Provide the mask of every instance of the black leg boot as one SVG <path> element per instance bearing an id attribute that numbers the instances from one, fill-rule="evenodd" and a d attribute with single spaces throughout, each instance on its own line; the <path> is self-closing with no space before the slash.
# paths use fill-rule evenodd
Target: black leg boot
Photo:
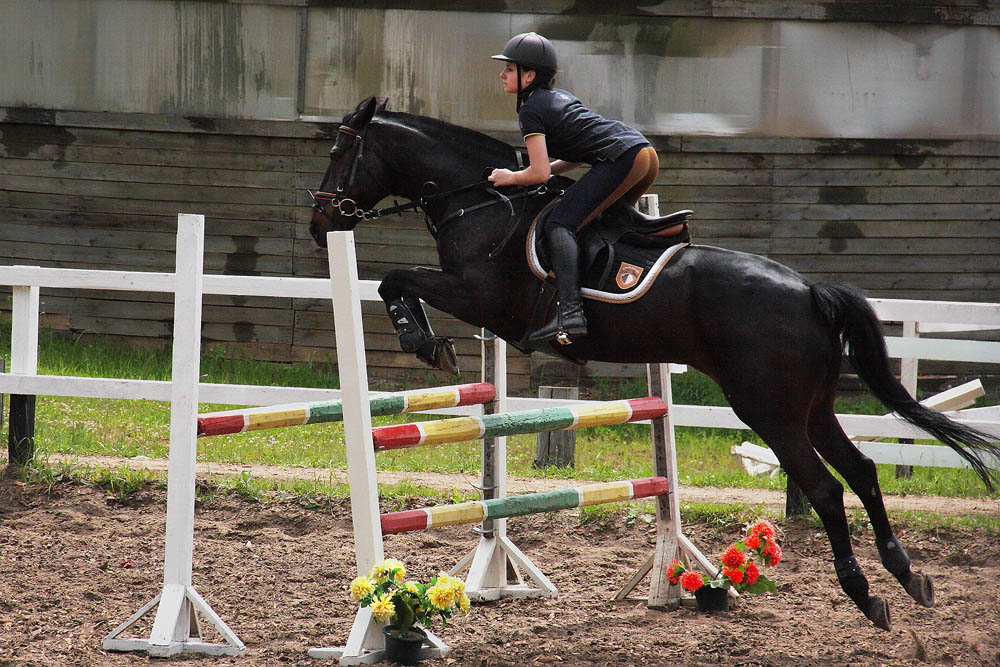
<path id="1" fill-rule="evenodd" d="M 571 337 L 585 336 L 587 332 L 587 325 L 579 290 L 579 250 L 574 233 L 565 227 L 555 226 L 547 231 L 546 242 L 557 285 L 557 296 L 556 313 L 545 325 L 528 336 L 528 342 L 537 343 L 555 340 L 562 344 L 571 344 Z"/>

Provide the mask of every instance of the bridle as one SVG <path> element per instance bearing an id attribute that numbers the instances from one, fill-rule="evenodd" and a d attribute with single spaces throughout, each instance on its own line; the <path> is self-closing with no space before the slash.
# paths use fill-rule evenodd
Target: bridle
<path id="1" fill-rule="evenodd" d="M 343 125 L 337 131 L 352 138 L 350 166 L 339 175 L 335 192 L 318 191 L 314 192 L 307 190 L 313 202 L 312 208 L 333 225 L 334 221 L 326 211 L 324 201 L 344 217 L 356 217 L 363 221 L 370 220 L 409 210 L 420 210 L 424 213 L 425 223 L 432 236 L 436 239 L 444 225 L 476 210 L 503 203 L 509 210 L 508 224 L 512 223 L 505 237 L 490 254 L 491 259 L 506 245 L 516 227 L 513 200 L 543 195 L 549 192 L 546 184 L 508 196 L 495 189 L 489 180 L 479 181 L 447 191 L 441 192 L 437 184 L 432 181 L 425 182 L 422 188 L 425 194 L 402 204 L 396 203 L 392 208 L 362 209 L 355 199 L 344 195 L 345 189 L 353 186 L 364 149 L 365 133 Z M 435 201 L 478 188 L 496 198 L 477 204 L 452 211 L 438 223 L 432 221 L 426 208 Z M 336 142 L 330 152 L 337 150 Z M 522 156 L 517 153 L 518 163 Z"/>
<path id="2" fill-rule="evenodd" d="M 339 175 L 335 193 L 307 191 L 313 201 L 312 208 L 326 218 L 328 222 L 334 222 L 325 211 L 322 201 L 328 201 L 341 216 L 348 217 L 356 216 L 362 219 L 371 219 L 373 211 L 366 211 L 360 208 L 354 199 L 344 196 L 345 187 L 353 186 L 359 164 L 363 155 L 365 138 L 363 133 L 348 126 L 343 125 L 339 127 L 338 132 L 353 138 L 351 146 L 352 155 L 350 161 L 350 166 Z M 337 149 L 336 142 L 330 150 L 331 157 Z"/>

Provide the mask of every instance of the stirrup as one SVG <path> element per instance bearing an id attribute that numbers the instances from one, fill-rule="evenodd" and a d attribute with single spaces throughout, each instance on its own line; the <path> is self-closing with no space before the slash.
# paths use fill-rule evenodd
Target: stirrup
<path id="1" fill-rule="evenodd" d="M 562 345 L 571 345 L 571 335 L 586 335 L 587 331 L 586 319 L 582 310 L 582 305 L 578 305 L 580 322 L 569 327 L 565 326 L 563 307 L 561 303 L 557 302 L 554 317 L 527 337 L 528 341 L 535 343 L 543 343 L 555 341 Z M 539 335 L 544 331 L 546 335 Z"/>

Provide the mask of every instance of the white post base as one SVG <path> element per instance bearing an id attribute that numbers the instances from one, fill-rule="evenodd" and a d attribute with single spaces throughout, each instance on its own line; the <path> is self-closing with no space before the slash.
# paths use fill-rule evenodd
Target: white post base
<path id="1" fill-rule="evenodd" d="M 667 414 L 660 418 L 652 420 L 651 424 L 655 474 L 669 479 L 669 490 L 666 494 L 657 498 L 657 540 L 654 552 L 613 598 L 617 601 L 627 600 L 628 596 L 645 577 L 651 574 L 649 594 L 646 603 L 649 608 L 672 609 L 680 605 L 681 591 L 679 586 L 670 582 L 667 573 L 672 561 L 676 558 L 689 567 L 695 563 L 711 576 L 717 574 L 717 569 L 683 533 L 681 526 L 675 439 L 672 422 L 673 400 L 670 374 L 672 370 L 668 364 L 650 364 L 646 366 L 650 395 L 660 395 L 668 407 Z M 735 590 L 730 588 L 731 594 L 736 594 Z"/>
<path id="2" fill-rule="evenodd" d="M 381 632 L 381 626 L 377 624 L 369 606 L 358 610 L 346 647 L 336 647 L 314 648 L 307 651 L 307 656 L 318 659 L 338 659 L 340 665 L 374 664 L 385 659 L 384 638 Z M 427 642 L 430 646 L 421 647 L 419 657 L 423 659 L 444 657 L 451 649 L 429 630 L 424 629 L 427 635 Z"/>
<path id="3" fill-rule="evenodd" d="M 674 558 L 690 566 L 695 562 L 710 576 L 714 576 L 718 570 L 691 541 L 682 532 L 669 530 L 665 536 L 658 537 L 656 550 L 616 594 L 613 599 L 617 601 L 640 601 L 640 598 L 633 598 L 628 596 L 656 566 L 658 572 L 669 567 Z M 680 605 L 681 593 L 679 585 L 667 582 L 666 587 L 651 586 L 650 596 L 644 599 L 649 607 L 673 609 Z M 732 593 L 737 595 L 734 589 L 730 589 Z"/>
<path id="4" fill-rule="evenodd" d="M 492 537 L 482 536 L 476 548 L 462 559 L 448 574 L 455 575 L 469 565 L 469 572 L 466 578 L 466 593 L 471 600 L 485 601 L 507 598 L 534 597 L 557 597 L 557 589 L 545 575 L 505 536 L 498 532 Z M 525 582 L 520 570 L 525 572 L 533 585 Z"/>
<path id="5" fill-rule="evenodd" d="M 212 609 L 193 587 L 168 583 L 159 594 L 101 640 L 102 648 L 111 651 L 144 651 L 154 657 L 168 657 L 183 653 L 193 653 L 217 656 L 236 656 L 245 653 L 245 646 L 242 642 Z M 149 639 L 119 637 L 127 629 L 158 605 L 157 612 Z M 198 613 L 208 619 L 225 640 L 225 644 L 205 642 L 202 636 Z"/>

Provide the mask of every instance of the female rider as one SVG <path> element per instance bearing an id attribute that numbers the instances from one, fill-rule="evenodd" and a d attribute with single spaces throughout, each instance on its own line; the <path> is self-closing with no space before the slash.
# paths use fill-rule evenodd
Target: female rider
<path id="1" fill-rule="evenodd" d="M 606 119 L 588 109 L 573 94 L 551 87 L 557 68 L 556 53 L 549 39 L 532 32 L 517 35 L 508 41 L 501 54 L 491 57 L 506 62 L 500 75 L 505 93 L 516 94 L 519 123 L 529 158 L 529 166 L 522 170 L 494 169 L 489 177 L 495 187 L 532 185 L 546 182 L 552 174 L 559 174 L 585 164 L 592 166 L 565 194 L 552 210 L 541 230 L 555 276 L 557 291 L 556 313 L 545 325 L 528 336 L 528 342 L 546 342 L 554 339 L 567 345 L 573 337 L 586 335 L 587 325 L 579 292 L 579 252 L 575 234 L 613 204 L 632 206 L 653 182 L 658 169 L 658 155 L 642 134 L 618 121 Z"/>

